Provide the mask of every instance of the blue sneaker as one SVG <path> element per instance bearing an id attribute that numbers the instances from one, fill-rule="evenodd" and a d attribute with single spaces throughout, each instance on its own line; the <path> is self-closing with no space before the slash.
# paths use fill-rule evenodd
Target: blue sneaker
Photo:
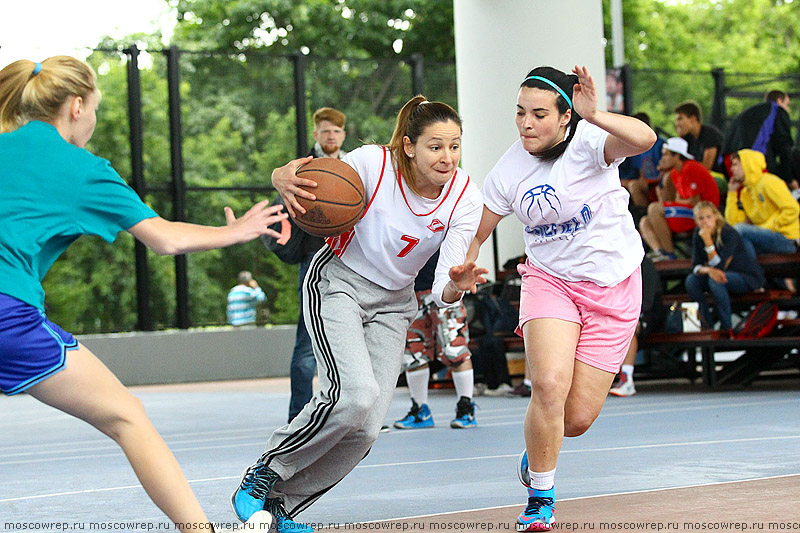
<path id="1" fill-rule="evenodd" d="M 528 504 L 519 516 L 517 522 L 517 531 L 547 531 L 551 530 L 555 521 L 554 510 L 554 488 L 547 490 L 529 489 L 528 490 L 529 495 Z"/>
<path id="2" fill-rule="evenodd" d="M 265 501 L 273 486 L 280 478 L 277 473 L 265 465 L 256 464 L 244 470 L 240 485 L 231 496 L 232 509 L 239 520 L 245 522 L 250 519 L 253 514 L 264 509 Z"/>
<path id="3" fill-rule="evenodd" d="M 434 421 L 430 410 L 427 404 L 423 403 L 420 407 L 412 398 L 412 406 L 407 415 L 402 419 L 398 420 L 394 423 L 394 427 L 398 429 L 418 429 L 432 427 L 434 426 Z"/>
<path id="4" fill-rule="evenodd" d="M 264 509 L 270 512 L 275 519 L 276 529 L 276 533 L 284 533 L 288 532 L 297 533 L 314 533 L 313 528 L 305 524 L 295 522 L 290 518 L 283 505 L 281 500 L 277 498 L 270 498 L 265 501 Z"/>
<path id="5" fill-rule="evenodd" d="M 525 449 L 519 457 L 518 462 L 517 474 L 520 481 L 524 486 L 530 488 L 531 483 L 530 476 L 529 468 L 529 464 L 527 456 L 527 452 Z"/>
<path id="6" fill-rule="evenodd" d="M 456 416 L 450 423 L 451 428 L 461 429 L 472 428 L 477 426 L 474 413 L 475 404 L 470 397 L 462 396 L 459 400 L 456 406 Z"/>

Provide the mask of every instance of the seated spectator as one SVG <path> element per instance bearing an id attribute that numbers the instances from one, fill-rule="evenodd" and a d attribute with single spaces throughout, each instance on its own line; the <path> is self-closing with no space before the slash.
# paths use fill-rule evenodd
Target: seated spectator
<path id="1" fill-rule="evenodd" d="M 756 254 L 769 253 L 793 253 L 797 251 L 800 240 L 800 207 L 785 182 L 775 175 L 765 172 L 766 161 L 763 153 L 750 149 L 742 149 L 731 156 L 731 169 L 732 175 L 729 182 L 729 191 L 725 208 L 725 218 L 741 235 L 749 249 Z M 795 292 L 794 281 L 788 278 L 785 282 L 787 288 Z"/>
<path id="2" fill-rule="evenodd" d="M 634 206 L 645 207 L 651 202 L 657 200 L 655 189 L 662 177 L 658 167 L 665 140 L 659 135 L 654 145 L 646 152 L 626 159 L 619 167 L 620 177 L 623 185 L 629 192 L 631 196 L 631 201 Z M 650 118 L 646 113 L 641 112 L 632 115 L 649 126 Z"/>
<path id="3" fill-rule="evenodd" d="M 693 272 L 686 278 L 686 290 L 691 299 L 698 302 L 702 329 L 713 329 L 716 321 L 712 315 L 706 293 L 713 295 L 716 309 L 716 316 L 720 324 L 720 330 L 727 332 L 732 338 L 731 308 L 730 295 L 750 292 L 764 287 L 765 280 L 763 272 L 754 254 L 747 248 L 738 232 L 728 225 L 716 206 L 709 202 L 699 202 L 694 207 L 693 211 L 697 228 L 693 235 L 692 250 Z"/>
<path id="4" fill-rule="evenodd" d="M 741 149 L 749 148 L 765 154 L 767 169 L 770 173 L 777 175 L 790 185 L 793 179 L 791 120 L 789 114 L 790 95 L 782 91 L 772 90 L 765 94 L 765 101 L 750 107 L 740 113 L 730 124 L 726 130 L 723 146 L 724 162 L 730 176 L 730 155 Z"/>
<path id="5" fill-rule="evenodd" d="M 701 109 L 698 103 L 691 100 L 687 100 L 678 105 L 674 110 L 676 134 L 686 140 L 689 146 L 688 153 L 708 170 L 718 172 L 724 176 L 725 172 L 724 166 L 717 160 L 721 152 L 723 140 L 722 132 L 715 126 L 702 123 Z"/>
<path id="6" fill-rule="evenodd" d="M 647 215 L 641 218 L 639 228 L 641 235 L 652 251 L 651 258 L 655 261 L 675 258 L 673 238 L 673 233 L 681 233 L 691 231 L 695 226 L 691 208 L 700 200 L 709 201 L 716 205 L 719 203 L 719 190 L 715 181 L 708 170 L 697 162 L 687 150 L 687 140 L 677 137 L 672 137 L 665 142 L 662 151 L 662 157 L 658 167 L 669 173 L 662 185 L 660 200 L 649 205 Z M 674 196 L 670 191 L 670 186 L 674 187 Z"/>

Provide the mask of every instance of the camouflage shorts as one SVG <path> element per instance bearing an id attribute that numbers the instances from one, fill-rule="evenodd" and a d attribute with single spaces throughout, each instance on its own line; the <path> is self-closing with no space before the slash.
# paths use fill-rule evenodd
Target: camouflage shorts
<path id="1" fill-rule="evenodd" d="M 411 370 L 437 359 L 446 366 L 457 365 L 470 357 L 471 353 L 468 347 L 469 341 L 469 335 L 466 310 L 463 304 L 442 309 L 438 308 L 434 302 L 431 291 L 416 291 L 418 311 L 407 333 L 403 370 Z"/>

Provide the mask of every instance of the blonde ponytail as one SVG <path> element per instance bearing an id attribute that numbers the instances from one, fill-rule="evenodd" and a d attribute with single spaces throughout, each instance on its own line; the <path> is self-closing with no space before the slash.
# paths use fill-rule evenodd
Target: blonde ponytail
<path id="1" fill-rule="evenodd" d="M 32 120 L 40 120 L 53 123 L 56 119 L 63 103 L 71 96 L 79 96 L 86 98 L 97 89 L 96 76 L 92 68 L 86 62 L 67 56 L 54 56 L 45 60 L 40 64 L 27 60 L 18 60 L 0 70 L 0 133 L 12 131 Z"/>

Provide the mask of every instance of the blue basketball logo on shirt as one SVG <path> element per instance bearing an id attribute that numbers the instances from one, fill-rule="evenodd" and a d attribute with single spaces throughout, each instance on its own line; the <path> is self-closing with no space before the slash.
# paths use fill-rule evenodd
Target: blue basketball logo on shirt
<path id="1" fill-rule="evenodd" d="M 592 209 L 585 203 L 581 208 L 579 214 L 565 221 L 541 224 L 533 227 L 529 226 L 525 226 L 525 232 L 534 236 L 534 242 L 541 243 L 556 240 L 572 239 L 578 233 L 584 230 L 592 218 Z"/>
<path id="2" fill-rule="evenodd" d="M 531 220 L 531 210 L 535 205 L 538 209 L 541 219 L 548 221 L 557 221 L 561 207 L 561 203 L 555 192 L 555 188 L 548 184 L 544 184 L 535 187 L 526 192 L 523 196 L 520 202 L 520 210 Z"/>

